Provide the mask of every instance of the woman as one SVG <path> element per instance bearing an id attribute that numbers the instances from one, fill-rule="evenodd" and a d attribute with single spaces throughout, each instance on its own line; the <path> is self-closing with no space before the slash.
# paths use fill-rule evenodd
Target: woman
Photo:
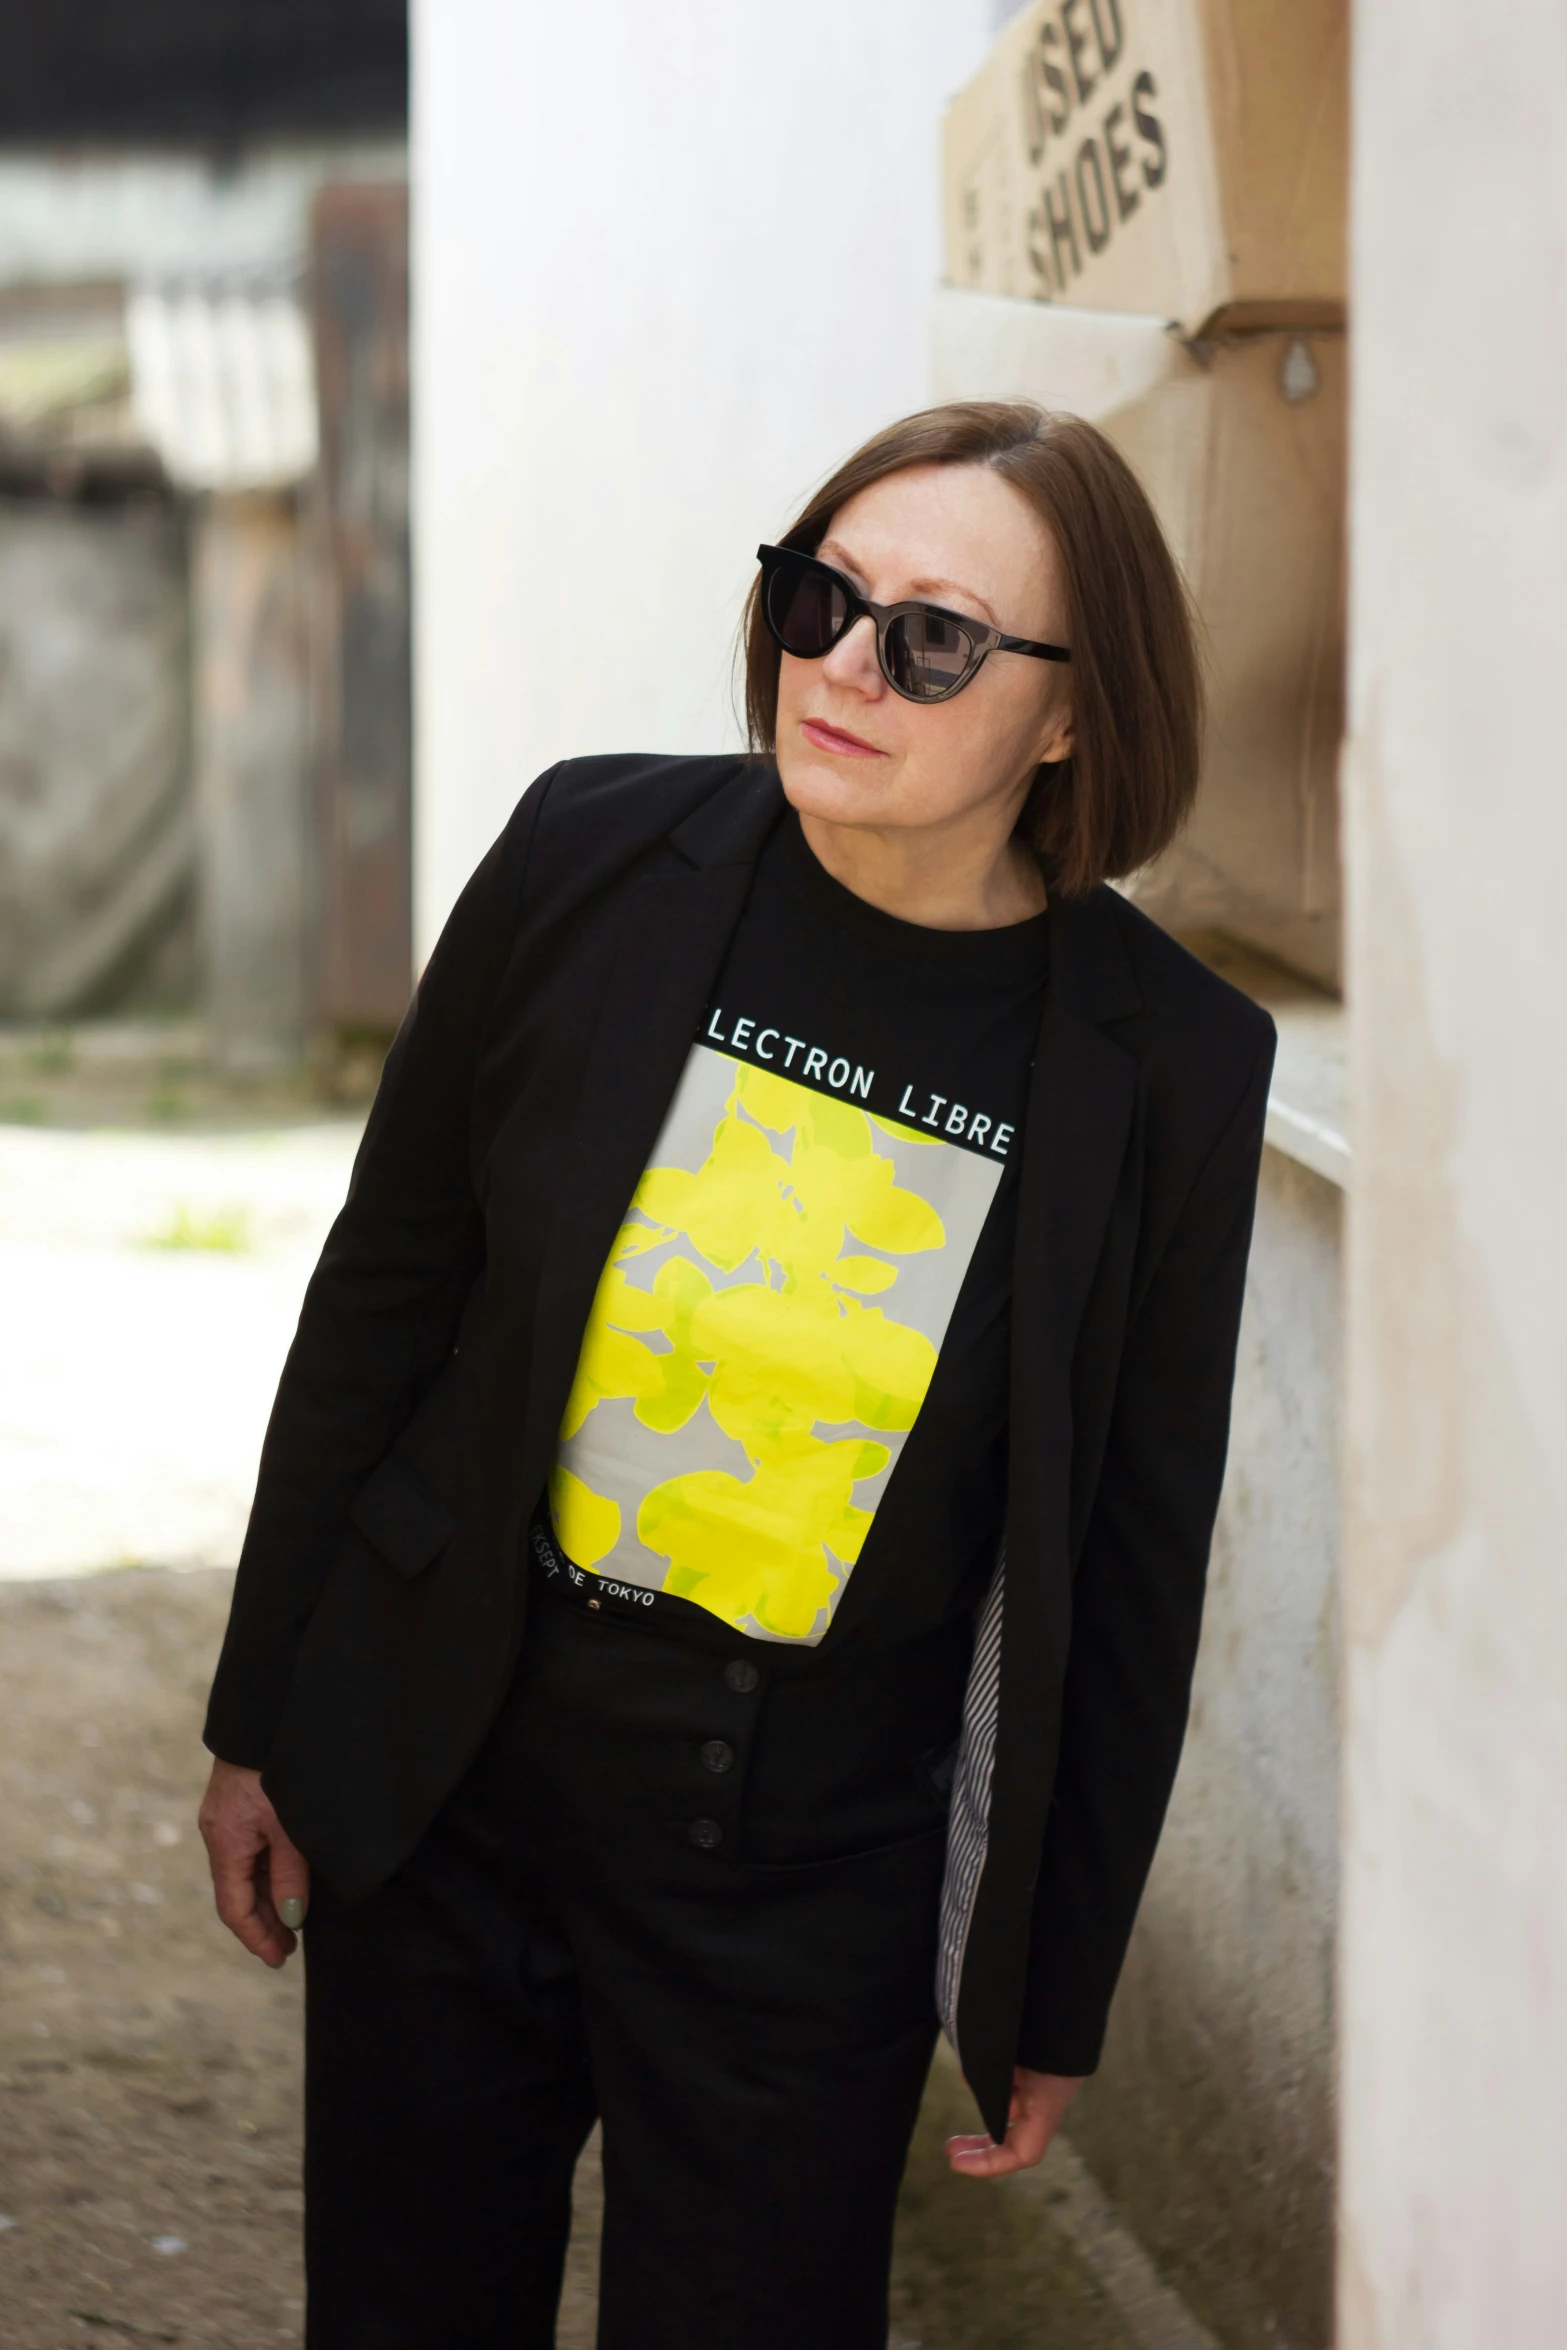
<path id="1" fill-rule="evenodd" d="M 311 1286 L 275 1408 L 206 1733 L 217 1760 L 203 1814 L 222 1918 L 269 1965 L 286 1959 L 306 1911 L 309 2339 L 315 2350 L 511 2350 L 552 2341 L 575 2155 L 600 2115 L 606 2190 L 600 2340 L 607 2350 L 869 2350 L 884 2343 L 892 2207 L 941 2008 L 990 2135 L 952 2141 L 954 2168 L 988 2178 L 1036 2162 L 1090 2070 L 1179 1757 L 1218 1487 L 1272 1048 L 1271 1024 L 1106 887 L 1168 845 L 1196 786 L 1200 689 L 1182 586 L 1135 478 L 1091 427 L 1021 406 L 964 405 L 904 420 L 851 457 L 762 563 L 746 641 L 752 758 L 571 760 L 535 783 L 456 906 L 390 1057 L 346 1202 Z M 639 616 L 634 582 L 605 641 Z"/>

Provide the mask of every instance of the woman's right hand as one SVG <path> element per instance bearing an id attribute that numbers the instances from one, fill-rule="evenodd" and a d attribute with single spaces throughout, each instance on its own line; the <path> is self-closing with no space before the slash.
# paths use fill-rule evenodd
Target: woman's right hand
<path id="1" fill-rule="evenodd" d="M 311 1893 L 309 1863 L 290 1840 L 262 1787 L 260 1772 L 216 1760 L 198 1815 L 198 1825 L 207 1848 L 219 1918 L 250 1952 L 272 1967 L 281 1968 L 297 1946 L 297 1928 L 303 1924 Z"/>

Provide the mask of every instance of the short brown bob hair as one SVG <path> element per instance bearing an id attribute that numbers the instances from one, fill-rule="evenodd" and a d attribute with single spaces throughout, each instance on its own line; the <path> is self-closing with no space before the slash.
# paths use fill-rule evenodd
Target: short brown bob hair
<path id="1" fill-rule="evenodd" d="M 1126 461 L 1091 423 L 1026 403 L 957 402 L 905 417 L 866 442 L 824 484 L 778 543 L 814 555 L 838 510 L 871 485 L 901 471 L 928 465 L 976 464 L 991 467 L 1025 497 L 1051 532 L 1062 558 L 1069 602 L 1074 749 L 1068 760 L 1040 767 L 1019 822 L 1055 896 L 1079 896 L 1099 882 L 1133 873 L 1169 845 L 1189 813 L 1198 786 L 1204 697 L 1192 618 L 1185 587 L 1146 495 Z M 747 723 L 753 752 L 773 753 L 781 656 L 762 619 L 759 580 L 751 590 L 744 621 Z"/>

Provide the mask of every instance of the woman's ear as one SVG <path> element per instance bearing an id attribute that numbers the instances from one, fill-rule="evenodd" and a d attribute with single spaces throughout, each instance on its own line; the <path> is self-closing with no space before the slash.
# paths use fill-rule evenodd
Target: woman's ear
<path id="1" fill-rule="evenodd" d="M 1067 691 L 1050 711 L 1034 754 L 1040 764 L 1056 764 L 1069 758 L 1072 754 L 1074 734 L 1071 693 Z"/>

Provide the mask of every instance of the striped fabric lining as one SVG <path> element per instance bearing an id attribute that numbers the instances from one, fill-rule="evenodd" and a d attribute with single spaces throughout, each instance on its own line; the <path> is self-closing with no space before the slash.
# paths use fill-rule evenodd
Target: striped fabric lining
<path id="1" fill-rule="evenodd" d="M 957 2009 L 967 1939 L 987 1850 L 990 1806 L 997 1734 L 1005 1565 L 1004 1542 L 980 1613 L 965 1697 L 963 1727 L 950 1809 L 946 1863 L 941 1906 L 936 1990 L 939 2015 L 948 2039 L 957 2051 Z"/>

